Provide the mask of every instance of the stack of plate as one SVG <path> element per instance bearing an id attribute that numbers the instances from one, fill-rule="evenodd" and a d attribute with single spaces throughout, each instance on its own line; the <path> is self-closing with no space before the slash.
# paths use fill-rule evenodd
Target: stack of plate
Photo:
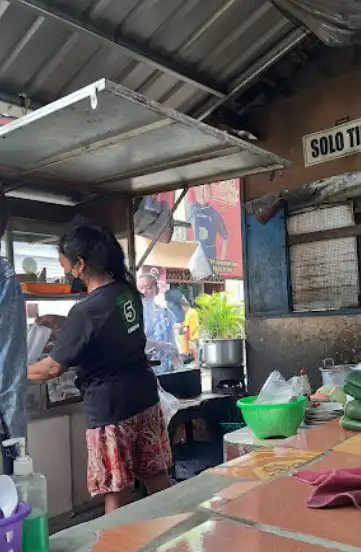
<path id="1" fill-rule="evenodd" d="M 308 425 L 317 425 L 322 424 L 342 416 L 344 412 L 344 407 L 341 403 L 327 402 L 323 402 L 319 403 L 309 402 L 306 408 L 306 412 L 304 422 Z"/>

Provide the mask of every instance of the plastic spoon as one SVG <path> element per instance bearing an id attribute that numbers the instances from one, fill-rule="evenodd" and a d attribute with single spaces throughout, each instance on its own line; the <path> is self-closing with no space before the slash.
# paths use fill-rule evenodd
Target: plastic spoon
<path id="1" fill-rule="evenodd" d="M 13 514 L 17 507 L 18 503 L 18 496 L 16 487 L 14 483 L 10 477 L 6 475 L 0 475 L 0 510 L 2 511 L 4 518 L 8 518 Z"/>

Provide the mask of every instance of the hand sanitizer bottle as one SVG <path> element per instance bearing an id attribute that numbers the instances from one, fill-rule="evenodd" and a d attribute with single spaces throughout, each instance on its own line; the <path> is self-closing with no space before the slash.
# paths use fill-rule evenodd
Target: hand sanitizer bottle
<path id="1" fill-rule="evenodd" d="M 15 445 L 19 445 L 20 452 L 18 457 L 14 461 L 12 478 L 17 488 L 19 501 L 26 503 L 31 506 L 31 512 L 28 517 L 24 520 L 23 527 L 22 552 L 49 552 L 49 536 L 48 521 L 47 498 L 47 485 L 45 476 L 39 473 L 34 473 L 32 458 L 26 454 L 26 444 L 25 437 L 3 441 L 2 445 L 5 447 L 11 447 Z"/>

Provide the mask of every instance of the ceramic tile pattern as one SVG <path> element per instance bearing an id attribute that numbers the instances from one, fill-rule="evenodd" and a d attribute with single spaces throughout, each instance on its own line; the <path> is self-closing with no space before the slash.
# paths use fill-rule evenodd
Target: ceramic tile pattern
<path id="1" fill-rule="evenodd" d="M 325 549 L 315 545 L 297 541 L 227 521 L 219 521 L 211 520 L 197 527 L 186 533 L 179 538 L 168 543 L 156 549 L 155 552 L 219 552 L 222 550 L 229 552 L 240 552 L 241 549 L 245 552 L 326 552 Z"/>
<path id="2" fill-rule="evenodd" d="M 361 435 L 356 435 L 338 445 L 334 447 L 334 450 L 339 452 L 355 454 L 356 455 L 361 455 Z M 361 459 L 359 459 L 360 461 L 361 463 Z"/>
<path id="3" fill-rule="evenodd" d="M 353 507 L 347 507 L 317 510 L 307 508 L 305 505 L 313 487 L 295 480 L 293 477 L 287 476 L 265 483 L 247 494 L 227 503 L 218 511 L 222 515 L 241 520 L 247 520 L 293 532 L 320 538 L 345 545 L 361 547 L 360 522 L 361 516 L 360 511 Z"/>
<path id="4" fill-rule="evenodd" d="M 97 542 L 91 552 L 133 552 L 144 546 L 177 525 L 189 518 L 193 514 L 185 514 L 172 516 L 126 525 L 115 528 L 102 531 Z"/>
<path id="5" fill-rule="evenodd" d="M 305 505 L 314 488 L 298 481 L 289 474 L 301 469 L 326 470 L 357 467 L 361 466 L 361 435 L 343 431 L 336 420 L 325 425 L 315 427 L 284 441 L 285 446 L 259 449 L 206 472 L 205 476 L 222 475 L 219 479 L 224 480 L 224 488 L 193 511 L 209 519 L 204 523 L 199 525 L 199 517 L 188 514 L 156 519 L 103 531 L 91 552 L 132 552 L 146 546 L 160 552 L 235 552 L 241 550 L 248 552 L 324 552 L 332 550 L 348 552 L 352 549 L 361 552 L 360 511 L 351 506 L 331 509 L 310 509 Z M 166 542 L 168 530 L 175 527 L 179 537 L 157 548 L 156 543 Z M 188 518 L 187 527 L 198 524 L 185 533 L 181 523 Z M 230 484 L 230 478 L 241 480 Z M 162 541 L 153 542 L 161 536 Z"/>
<path id="6" fill-rule="evenodd" d="M 291 447 L 297 449 L 319 452 L 323 452 L 330 449 L 343 442 L 347 439 L 355 435 L 355 433 L 343 430 L 339 425 L 339 419 L 328 423 L 326 431 L 326 425 L 319 425 L 303 431 L 297 435 L 284 441 L 284 447 Z"/>
<path id="7" fill-rule="evenodd" d="M 320 454 L 316 452 L 306 451 L 280 447 L 278 448 L 256 451 L 225 464 L 209 470 L 209 473 L 240 479 L 251 479 L 262 480 L 277 476 L 295 469 L 312 460 Z"/>
<path id="8" fill-rule="evenodd" d="M 361 467 L 361 460 L 360 456 L 353 454 L 340 453 L 338 452 L 332 451 L 318 459 L 313 463 L 305 469 L 319 471 L 323 470 L 346 469 L 358 467 Z"/>
<path id="9" fill-rule="evenodd" d="M 227 502 L 236 498 L 255 488 L 261 484 L 261 481 L 250 481 L 246 482 L 242 482 L 236 483 L 222 490 L 210 499 L 200 505 L 203 508 L 207 508 L 216 511 Z"/>

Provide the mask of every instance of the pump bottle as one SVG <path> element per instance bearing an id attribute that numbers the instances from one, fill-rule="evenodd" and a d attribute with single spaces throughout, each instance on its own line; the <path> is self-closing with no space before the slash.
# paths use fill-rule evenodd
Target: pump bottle
<path id="1" fill-rule="evenodd" d="M 306 369 L 304 368 L 302 368 L 300 372 L 300 376 L 302 380 L 302 394 L 303 396 L 307 396 L 311 395 L 312 391 L 311 388 Z"/>
<path id="2" fill-rule="evenodd" d="M 19 445 L 19 456 L 14 460 L 12 477 L 17 489 L 19 501 L 29 504 L 31 508 L 31 512 L 28 517 L 24 520 L 23 529 L 23 533 L 22 552 L 49 552 L 49 539 L 48 520 L 47 497 L 47 485 L 45 476 L 39 473 L 34 473 L 33 462 L 32 458 L 26 454 L 26 442 L 25 438 L 4 440 L 2 444 L 5 447 L 11 447 L 15 445 Z"/>

